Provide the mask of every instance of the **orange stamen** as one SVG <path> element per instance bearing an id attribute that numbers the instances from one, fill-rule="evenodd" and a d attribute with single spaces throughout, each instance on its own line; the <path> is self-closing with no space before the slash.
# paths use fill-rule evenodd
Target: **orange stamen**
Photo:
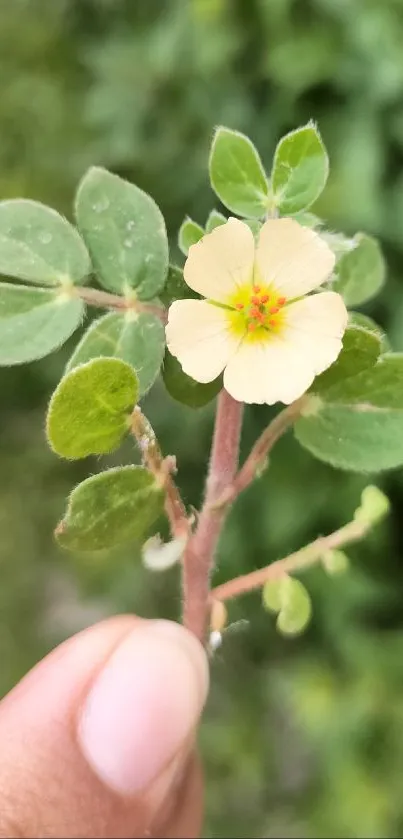
<path id="1" fill-rule="evenodd" d="M 249 322 L 248 325 L 248 331 L 254 331 L 256 328 L 256 323 L 254 322 Z"/>
<path id="2" fill-rule="evenodd" d="M 236 305 L 236 309 L 240 311 L 244 309 L 244 304 L 242 303 L 237 303 Z"/>
<path id="3" fill-rule="evenodd" d="M 250 312 L 250 316 L 256 318 L 254 317 L 258 317 L 260 313 L 258 308 L 251 308 Z"/>
<path id="4" fill-rule="evenodd" d="M 279 300 L 277 301 L 279 306 L 283 306 L 285 304 L 286 300 L 286 298 L 285 297 L 281 297 L 277 299 Z"/>
<path id="5" fill-rule="evenodd" d="M 270 319 L 269 321 L 269 325 L 273 327 L 277 325 L 275 320 L 274 319 Z"/>
<path id="6" fill-rule="evenodd" d="M 257 294 L 259 293 L 261 289 L 260 286 L 256 285 L 253 286 L 253 291 Z"/>
<path id="7" fill-rule="evenodd" d="M 251 299 L 251 303 L 257 306 L 260 304 L 260 301 L 259 297 L 255 296 L 252 296 Z"/>
<path id="8" fill-rule="evenodd" d="M 269 313 L 272 314 L 277 314 L 279 312 L 279 308 L 277 307 L 272 307 L 269 309 Z"/>
<path id="9" fill-rule="evenodd" d="M 267 303 L 269 299 L 269 295 L 266 294 L 261 297 L 261 303 L 263 304 Z"/>

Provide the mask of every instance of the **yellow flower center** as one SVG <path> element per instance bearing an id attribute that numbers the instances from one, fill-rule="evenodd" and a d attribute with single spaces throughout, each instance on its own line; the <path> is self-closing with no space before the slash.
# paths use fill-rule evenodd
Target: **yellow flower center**
<path id="1" fill-rule="evenodd" d="M 231 311 L 228 311 L 232 332 L 239 336 L 243 336 L 249 340 L 256 341 L 266 340 L 274 333 L 278 333 L 284 322 L 284 307 L 287 301 L 285 297 L 281 296 L 271 287 L 261 284 L 252 286 L 248 284 L 234 293 L 228 301 Z"/>

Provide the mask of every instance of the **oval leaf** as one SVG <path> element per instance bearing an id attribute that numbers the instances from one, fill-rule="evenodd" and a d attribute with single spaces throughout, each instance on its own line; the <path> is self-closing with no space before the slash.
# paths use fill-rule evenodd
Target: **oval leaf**
<path id="1" fill-rule="evenodd" d="M 307 208 L 313 204 L 322 192 L 327 180 L 329 169 L 328 155 L 319 133 L 314 124 L 310 123 L 304 127 L 291 132 L 282 138 L 278 144 L 275 153 L 271 178 L 275 204 L 283 215 L 291 215 Z"/>
<path id="2" fill-rule="evenodd" d="M 72 298 L 64 293 L 3 283 L 0 287 L 0 366 L 9 366 L 29 362 L 44 357 L 61 346 L 81 324 L 85 309 L 83 301 L 77 298 Z"/>
<path id="3" fill-rule="evenodd" d="M 361 371 L 374 366 L 381 352 L 382 344 L 379 334 L 357 325 L 351 325 L 346 330 L 343 337 L 343 347 L 335 363 L 322 374 L 315 379 L 311 389 L 317 393 L 323 393 L 334 385 L 344 381 L 350 377 L 355 376 Z"/>
<path id="4" fill-rule="evenodd" d="M 203 236 L 205 232 L 201 226 L 188 217 L 187 217 L 182 224 L 179 230 L 178 237 L 178 245 L 183 254 L 187 256 L 190 247 L 198 242 Z"/>
<path id="5" fill-rule="evenodd" d="M 221 213 L 213 209 L 210 213 L 207 220 L 206 225 L 206 233 L 212 232 L 215 228 L 220 226 L 226 223 L 228 219 Z"/>
<path id="6" fill-rule="evenodd" d="M 385 279 L 385 262 L 378 242 L 373 238 L 364 234 L 358 234 L 355 238 L 356 244 L 355 248 L 341 257 L 336 266 L 336 278 L 332 285 L 333 289 L 342 295 L 348 306 L 360 305 L 375 296 L 383 286 Z"/>
<path id="7" fill-rule="evenodd" d="M 334 384 L 318 396 L 314 395 L 304 414 L 295 424 L 295 433 L 298 441 L 314 455 L 336 467 L 357 472 L 373 472 L 396 467 L 403 464 L 403 354 L 391 353 L 380 357 L 375 365 Z"/>
<path id="8" fill-rule="evenodd" d="M 162 323 L 155 315 L 147 313 L 136 314 L 129 312 L 125 314 L 110 313 L 93 322 L 78 345 L 67 366 L 67 372 L 78 366 L 94 358 L 107 356 L 121 359 L 134 366 L 139 382 L 139 396 L 143 396 L 150 388 L 158 375 L 163 361 L 165 349 L 165 331 Z"/>
<path id="9" fill-rule="evenodd" d="M 94 167 L 85 175 L 78 188 L 75 207 L 77 223 L 90 252 L 99 281 L 107 290 L 129 295 L 134 288 L 139 299 L 147 300 L 155 297 L 164 285 L 168 266 L 168 244 L 164 219 L 158 207 L 151 197 L 134 185 L 101 168 Z"/>
<path id="10" fill-rule="evenodd" d="M 36 284 L 55 286 L 83 282 L 91 270 L 89 255 L 84 244 L 75 228 L 65 219 L 54 210 L 38 202 L 20 199 L 0 202 L 0 273 L 5 275 Z"/>
<path id="11" fill-rule="evenodd" d="M 164 289 L 160 292 L 160 298 L 163 304 L 168 308 L 173 301 L 180 299 L 200 299 L 199 295 L 190 288 L 185 282 L 182 269 L 171 264 L 169 267 L 167 279 Z"/>
<path id="12" fill-rule="evenodd" d="M 138 382 L 137 377 L 131 366 L 117 359 L 103 358 L 93 360 L 74 369 L 61 380 L 50 402 L 47 420 L 47 432 L 50 445 L 59 456 L 71 459 L 77 459 L 93 454 L 104 454 L 116 449 L 129 428 L 129 418 L 138 397 Z"/>
<path id="13" fill-rule="evenodd" d="M 301 633 L 307 625 L 311 616 L 312 610 L 310 597 L 304 585 L 298 580 L 286 575 L 278 579 L 266 581 L 263 591 L 263 604 L 267 610 L 278 613 L 276 625 L 281 634 L 294 635 Z"/>
<path id="14" fill-rule="evenodd" d="M 268 185 L 263 166 L 258 153 L 250 139 L 241 133 L 220 126 L 216 132 L 211 148 L 209 166 L 211 186 L 224 205 L 234 212 L 241 216 L 261 217 L 266 213 L 268 202 Z"/>
<path id="15" fill-rule="evenodd" d="M 162 512 L 164 495 L 162 489 L 158 486 L 154 477 L 148 470 L 140 466 L 129 466 L 114 468 L 89 478 L 76 487 L 71 494 L 65 516 L 58 526 L 55 533 L 58 542 L 67 549 L 77 551 L 97 551 L 111 548 L 135 540 L 142 541 L 151 527 Z"/>
<path id="16" fill-rule="evenodd" d="M 171 397 L 182 404 L 192 408 L 200 408 L 204 406 L 214 399 L 222 388 L 222 375 L 212 382 L 206 384 L 197 382 L 185 373 L 177 359 L 172 356 L 167 349 L 165 356 L 162 371 L 163 380 L 167 390 Z"/>

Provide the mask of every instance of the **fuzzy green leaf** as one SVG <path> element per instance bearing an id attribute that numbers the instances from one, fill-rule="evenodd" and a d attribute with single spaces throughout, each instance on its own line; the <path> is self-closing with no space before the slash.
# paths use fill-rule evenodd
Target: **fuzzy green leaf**
<path id="1" fill-rule="evenodd" d="M 0 274 L 41 285 L 57 286 L 83 282 L 91 270 L 89 255 L 83 242 L 75 228 L 65 219 L 54 210 L 38 202 L 22 199 L 14 199 L 0 202 Z"/>
<path id="2" fill-rule="evenodd" d="M 89 170 L 80 183 L 76 198 L 76 216 L 79 228 L 91 254 L 96 272 L 101 284 L 110 291 L 130 295 L 134 288 L 139 299 L 148 300 L 156 296 L 165 283 L 168 265 L 168 244 L 164 219 L 158 207 L 150 196 L 134 185 L 101 168 L 94 167 Z"/>
<path id="3" fill-rule="evenodd" d="M 312 610 L 310 597 L 305 587 L 300 581 L 289 576 L 285 575 L 280 578 L 267 581 L 263 589 L 263 605 L 269 611 L 278 613 L 276 625 L 278 630 L 283 634 L 288 635 L 300 634 L 306 627 L 310 619 Z"/>
<path id="4" fill-rule="evenodd" d="M 83 302 L 77 298 L 73 298 L 62 292 L 1 283 L 0 288 L 0 366 L 9 366 L 29 362 L 43 357 L 60 347 L 81 324 L 85 308 Z"/>
<path id="5" fill-rule="evenodd" d="M 335 384 L 342 382 L 352 376 L 356 376 L 360 371 L 374 366 L 380 354 L 382 346 L 380 337 L 377 333 L 369 331 L 363 327 L 350 325 L 346 330 L 343 339 L 343 348 L 335 363 L 322 374 L 315 379 L 311 389 L 317 393 L 323 393 Z"/>
<path id="6" fill-rule="evenodd" d="M 178 237 L 178 245 L 183 254 L 187 256 L 190 247 L 198 242 L 204 236 L 205 232 L 202 226 L 193 221 L 191 218 L 187 217 L 183 222 L 179 230 Z"/>
<path id="7" fill-rule="evenodd" d="M 163 492 L 150 472 L 141 466 L 128 466 L 112 469 L 91 477 L 80 484 L 74 489 L 70 496 L 65 516 L 56 529 L 56 537 L 61 546 L 74 551 L 92 552 L 112 548 L 131 541 L 142 541 L 163 510 Z"/>
<path id="8" fill-rule="evenodd" d="M 375 365 L 330 386 L 318 396 L 314 395 L 304 414 L 295 424 L 295 433 L 300 443 L 318 458 L 336 467 L 359 472 L 373 472 L 396 467 L 403 464 L 403 354 L 389 354 L 382 355 Z"/>
<path id="9" fill-rule="evenodd" d="M 186 283 L 183 276 L 183 270 L 177 266 L 171 265 L 169 267 L 167 280 L 164 288 L 160 293 L 160 298 L 164 306 L 168 308 L 173 301 L 180 299 L 200 299 L 198 294 L 191 289 Z"/>
<path id="10" fill-rule="evenodd" d="M 167 349 L 165 356 L 162 371 L 163 380 L 167 390 L 171 397 L 177 401 L 192 408 L 199 408 L 204 406 L 214 399 L 222 388 L 222 377 L 220 376 L 212 382 L 205 384 L 197 382 L 185 373 L 177 359 L 172 356 Z"/>
<path id="11" fill-rule="evenodd" d="M 207 219 L 206 226 L 206 233 L 210 233 L 217 227 L 221 226 L 227 222 L 227 218 L 221 213 L 214 209 L 210 213 Z"/>
<path id="12" fill-rule="evenodd" d="M 51 446 L 57 454 L 68 459 L 77 459 L 93 454 L 104 454 L 116 449 L 129 428 L 129 417 L 138 397 L 138 379 L 131 366 L 121 360 L 110 358 L 97 358 L 76 368 L 63 377 L 52 397 L 48 410 L 47 425 L 47 434 Z"/>
<path id="13" fill-rule="evenodd" d="M 381 343 L 381 351 L 384 353 L 391 352 L 391 346 L 388 337 L 382 328 L 370 317 L 361 313 L 362 312 L 349 311 L 349 324 L 352 326 L 359 326 L 377 335 Z"/>
<path id="14" fill-rule="evenodd" d="M 158 375 L 163 361 L 165 349 L 165 331 L 162 323 L 155 315 L 147 313 L 134 314 L 130 311 L 126 314 L 110 313 L 93 322 L 79 343 L 67 366 L 67 372 L 81 364 L 98 357 L 112 357 L 121 359 L 133 366 L 138 376 L 139 386 L 139 397 L 143 396 L 151 387 Z"/>
<path id="15" fill-rule="evenodd" d="M 384 284 L 385 276 L 385 262 L 378 242 L 373 238 L 364 234 L 359 234 L 355 237 L 357 244 L 355 248 L 341 257 L 336 266 L 336 278 L 332 285 L 333 290 L 341 294 L 348 306 L 360 305 L 376 295 Z"/>
<path id="16" fill-rule="evenodd" d="M 216 131 L 211 148 L 209 166 L 211 185 L 216 194 L 226 207 L 241 216 L 262 217 L 267 210 L 268 198 L 268 185 L 263 166 L 258 153 L 250 139 L 241 133 L 220 126 Z"/>
<path id="17" fill-rule="evenodd" d="M 274 197 L 274 202 L 282 214 L 291 215 L 308 208 L 314 203 L 323 190 L 327 180 L 329 169 L 329 164 L 327 152 L 318 131 L 313 123 L 309 124 L 286 135 L 279 141 L 275 153 L 273 164 L 271 180 Z"/>

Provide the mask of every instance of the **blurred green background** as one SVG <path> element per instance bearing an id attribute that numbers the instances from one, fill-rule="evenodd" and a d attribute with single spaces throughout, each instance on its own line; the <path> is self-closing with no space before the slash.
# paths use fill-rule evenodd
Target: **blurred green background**
<path id="1" fill-rule="evenodd" d="M 315 209 L 331 227 L 353 233 L 361 228 L 381 238 L 390 268 L 386 292 L 365 310 L 388 329 L 394 349 L 403 351 L 403 0 L 11 0 L 0 0 L 0 197 L 26 196 L 47 202 L 70 217 L 75 184 L 89 164 L 103 164 L 150 192 L 164 211 L 174 250 L 177 227 L 187 212 L 201 223 L 216 202 L 209 188 L 206 163 L 214 126 L 221 123 L 245 132 L 256 142 L 268 166 L 279 135 L 313 118 L 318 122 L 332 160 L 329 186 Z M 264 837 L 400 837 L 403 833 L 403 531 L 400 518 L 403 501 L 403 472 L 394 472 L 379 480 L 393 502 L 393 516 L 364 544 L 351 549 L 352 570 L 341 578 L 330 579 L 318 568 L 304 577 L 314 600 L 314 619 L 302 640 L 281 640 L 253 594 L 232 606 L 231 621 L 247 620 L 228 634 L 213 664 L 213 689 L 201 738 L 208 779 L 205 836 Z M 35 365 L 0 371 L 0 692 L 5 693 L 40 656 L 69 634 L 104 615 L 127 609 L 145 615 L 178 616 L 180 606 L 176 571 L 149 577 L 132 549 L 99 559 L 61 554 L 51 535 L 70 487 L 100 467 L 96 460 L 76 465 L 59 462 L 47 449 L 44 432 L 46 404 L 73 345 Z M 239 501 L 222 541 L 216 582 L 265 564 L 349 519 L 367 478 L 340 473 L 310 458 L 289 436 L 276 447 L 269 473 Z M 195 412 L 175 404 L 158 385 L 147 399 L 148 412 L 166 451 L 178 454 L 180 484 L 189 505 L 199 503 L 214 406 Z M 271 415 L 268 409 L 251 407 L 247 413 L 242 449 L 246 450 Z M 108 462 L 127 462 L 133 455 L 128 446 Z"/>

